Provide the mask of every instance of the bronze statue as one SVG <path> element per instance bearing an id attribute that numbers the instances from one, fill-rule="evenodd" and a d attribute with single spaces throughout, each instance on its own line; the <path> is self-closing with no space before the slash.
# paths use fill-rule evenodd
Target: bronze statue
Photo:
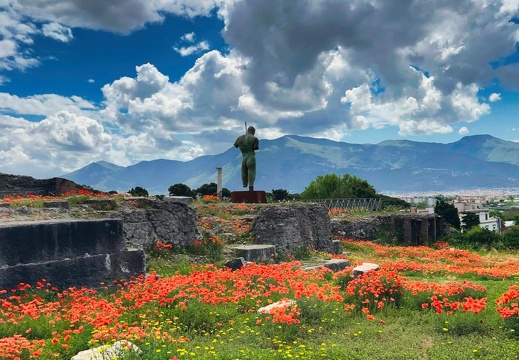
<path id="1" fill-rule="evenodd" d="M 253 190 L 254 183 L 256 175 L 256 165 L 255 150 L 259 150 L 259 142 L 258 138 L 254 136 L 255 132 L 255 128 L 252 126 L 247 127 L 247 133 L 238 137 L 233 145 L 238 148 L 239 148 L 242 154 L 242 162 L 241 175 L 242 179 L 243 187 L 249 186 L 249 190 Z"/>

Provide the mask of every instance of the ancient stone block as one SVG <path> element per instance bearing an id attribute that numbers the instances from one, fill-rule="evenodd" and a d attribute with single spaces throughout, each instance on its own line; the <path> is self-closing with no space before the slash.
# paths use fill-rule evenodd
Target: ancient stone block
<path id="1" fill-rule="evenodd" d="M 332 254 L 337 254 L 335 255 L 341 254 L 343 253 L 343 249 L 342 242 L 341 240 L 332 240 L 333 247 Z"/>
<path id="2" fill-rule="evenodd" d="M 369 271 L 375 271 L 380 269 L 380 266 L 376 264 L 370 263 L 362 263 L 362 264 L 354 268 L 353 271 L 352 276 L 355 278 Z"/>
<path id="3" fill-rule="evenodd" d="M 0 266 L 6 265 L 11 266 L 18 264 L 25 264 L 43 261 L 49 261 L 82 256 L 87 253 L 91 255 L 117 252 L 126 248 L 122 235 L 122 221 L 111 219 L 102 219 L 100 220 L 56 220 L 33 222 L 13 222 L 0 224 Z"/>
<path id="4" fill-rule="evenodd" d="M 256 245 L 241 245 L 233 247 L 235 251 L 237 257 L 243 257 L 246 261 L 257 262 L 263 262 L 272 261 L 275 255 L 276 251 L 276 247 L 273 245 L 258 244 Z"/>
<path id="5" fill-rule="evenodd" d="M 226 261 L 223 266 L 232 270 L 233 271 L 237 270 L 245 266 L 245 260 L 243 257 L 239 257 Z"/>
<path id="6" fill-rule="evenodd" d="M 274 244 L 278 253 L 286 255 L 294 255 L 302 249 L 311 248 L 321 251 L 333 252 L 333 247 L 332 236 L 330 228 L 330 218 L 326 207 L 321 204 L 299 204 L 301 205 L 281 206 L 269 206 L 264 209 L 252 223 L 251 230 L 257 242 L 264 244 Z"/>
<path id="7" fill-rule="evenodd" d="M 123 223 L 123 235 L 125 240 L 133 246 L 141 248 L 147 244 L 151 244 L 161 241 L 167 243 L 171 243 L 179 248 L 184 248 L 193 244 L 195 240 L 199 237 L 197 226 L 197 219 L 195 210 L 183 203 L 175 201 L 175 199 L 166 198 L 162 201 L 155 201 L 149 200 L 145 208 L 136 208 L 129 210 L 122 210 L 110 212 L 107 216 L 114 218 L 121 219 Z"/>
<path id="8" fill-rule="evenodd" d="M 0 270 L 0 289 L 5 289 L 9 290 L 15 288 L 20 283 L 25 283 L 33 285 L 45 278 L 48 283 L 61 289 L 65 289 L 71 287 L 81 287 L 98 288 L 102 286 L 101 282 L 109 284 L 114 280 L 127 280 L 145 273 L 145 253 L 141 250 L 128 250 L 110 254 L 102 254 L 71 259 L 64 259 L 28 264 L 21 264 L 13 266 L 3 266 Z"/>
<path id="9" fill-rule="evenodd" d="M 341 259 L 329 259 L 323 266 L 333 271 L 333 272 L 337 272 L 343 270 L 347 267 L 351 265 L 350 261 L 349 260 Z"/>

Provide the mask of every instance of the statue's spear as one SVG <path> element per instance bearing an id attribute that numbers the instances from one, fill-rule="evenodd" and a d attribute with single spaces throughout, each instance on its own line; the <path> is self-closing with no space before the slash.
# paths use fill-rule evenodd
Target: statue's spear
<path id="1" fill-rule="evenodd" d="M 245 120 L 245 134 L 247 134 L 247 123 Z"/>

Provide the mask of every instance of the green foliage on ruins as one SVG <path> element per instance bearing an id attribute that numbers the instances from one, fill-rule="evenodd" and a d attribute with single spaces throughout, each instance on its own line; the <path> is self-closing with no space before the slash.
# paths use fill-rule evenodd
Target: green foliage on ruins
<path id="1" fill-rule="evenodd" d="M 309 184 L 301 194 L 301 198 L 304 199 L 353 198 L 372 198 L 377 197 L 377 193 L 374 187 L 365 180 L 364 180 L 352 175 L 346 174 L 339 176 L 335 174 L 326 174 L 328 175 L 319 176 Z"/>
<path id="2" fill-rule="evenodd" d="M 460 230 L 461 224 L 456 207 L 454 205 L 447 202 L 440 198 L 437 202 L 434 208 L 434 212 L 442 217 L 445 221 L 448 224 L 457 230 Z"/>
<path id="3" fill-rule="evenodd" d="M 477 214 L 473 213 L 466 213 L 462 218 L 463 225 L 463 229 L 465 230 L 469 230 L 479 225 L 480 223 L 479 217 Z"/>
<path id="4" fill-rule="evenodd" d="M 208 183 L 204 184 L 195 190 L 196 193 L 200 196 L 211 195 L 215 196 L 218 195 L 217 192 L 217 184 L 213 182 L 214 183 Z M 222 188 L 222 197 L 226 198 L 230 197 L 231 193 L 229 189 L 225 188 Z"/>
<path id="5" fill-rule="evenodd" d="M 186 185 L 181 183 L 177 183 L 177 184 L 172 185 L 168 188 L 168 192 L 170 196 L 182 196 L 195 197 L 196 195 L 190 187 Z"/>
<path id="6" fill-rule="evenodd" d="M 291 200 L 293 199 L 293 195 L 292 195 L 285 189 L 272 189 L 271 196 L 273 201 L 280 201 Z"/>
<path id="7" fill-rule="evenodd" d="M 135 186 L 137 187 L 131 189 L 128 191 L 132 196 L 139 197 L 148 197 L 149 195 L 148 191 L 142 187 L 138 186 Z"/>

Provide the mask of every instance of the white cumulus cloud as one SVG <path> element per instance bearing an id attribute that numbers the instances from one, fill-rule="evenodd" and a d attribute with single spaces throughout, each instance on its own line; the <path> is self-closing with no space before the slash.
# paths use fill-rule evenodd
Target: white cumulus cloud
<path id="1" fill-rule="evenodd" d="M 210 47 L 208 42 L 207 41 L 203 41 L 199 43 L 198 44 L 185 47 L 174 47 L 174 50 L 180 54 L 182 56 L 188 56 L 208 50 L 209 50 Z"/>
<path id="2" fill-rule="evenodd" d="M 68 42 L 73 39 L 72 32 L 70 28 L 62 26 L 61 24 L 53 22 L 54 23 L 44 24 L 42 27 L 42 31 L 45 36 L 50 37 L 56 40 L 63 42 Z"/>
<path id="3" fill-rule="evenodd" d="M 468 134 L 469 134 L 469 129 L 466 127 L 461 127 L 458 132 L 460 135 L 464 136 Z"/>
<path id="4" fill-rule="evenodd" d="M 394 128 L 403 136 L 452 133 L 462 123 L 474 122 L 489 114 L 505 90 L 519 90 L 519 64 L 508 61 L 517 51 L 519 24 L 510 20 L 519 14 L 519 3 L 515 0 L 404 1 L 398 3 L 381 0 L 320 0 L 304 1 L 282 0 L 113 0 L 49 0 L 43 1 L 11 0 L 0 5 L 0 83 L 7 83 L 9 71 L 22 71 L 38 65 L 41 60 L 31 50 L 37 36 L 46 36 L 61 42 L 76 41 L 72 35 L 78 27 L 126 35 L 152 24 L 159 26 L 166 16 L 177 15 L 192 19 L 217 13 L 225 25 L 221 33 L 225 42 L 225 50 L 212 49 L 208 41 L 199 41 L 194 31 L 184 33 L 173 49 L 183 56 L 192 56 L 193 66 L 178 78 L 169 78 L 171 73 L 151 63 L 135 64 L 135 71 L 113 79 L 102 87 L 103 103 L 95 104 L 80 96 L 62 96 L 55 94 L 19 95 L 0 92 L 0 124 L 5 130 L 1 135 L 0 159 L 7 169 L 24 161 L 32 168 L 38 159 L 48 161 L 51 169 L 65 171 L 103 157 L 121 164 L 160 157 L 183 159 L 226 150 L 243 128 L 244 121 L 255 125 L 263 138 L 292 134 L 323 136 L 339 140 L 354 130 Z M 505 87 L 486 96 L 496 82 Z M 459 131 L 462 136 L 468 129 L 463 126 Z M 44 120 L 31 122 L 37 116 Z"/>
<path id="5" fill-rule="evenodd" d="M 489 97 L 489 101 L 492 102 L 496 102 L 500 100 L 501 100 L 501 94 L 499 93 L 492 93 Z"/>

